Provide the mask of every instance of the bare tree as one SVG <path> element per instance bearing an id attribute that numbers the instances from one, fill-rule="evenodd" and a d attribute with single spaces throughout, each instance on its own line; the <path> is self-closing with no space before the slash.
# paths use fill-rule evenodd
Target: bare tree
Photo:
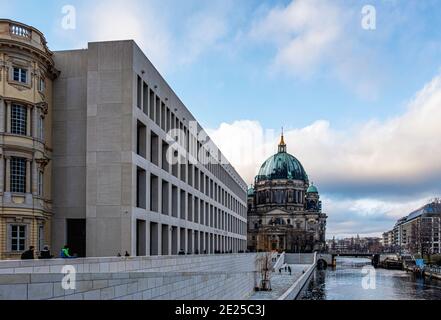
<path id="1" fill-rule="evenodd" d="M 260 282 L 258 288 L 262 291 L 271 291 L 271 283 L 272 261 L 272 253 L 268 252 L 264 252 L 257 255 L 256 260 L 256 269 L 260 275 Z"/>

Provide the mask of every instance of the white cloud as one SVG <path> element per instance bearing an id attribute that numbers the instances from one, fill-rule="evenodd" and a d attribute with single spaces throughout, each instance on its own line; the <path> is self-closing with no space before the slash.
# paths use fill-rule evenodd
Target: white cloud
<path id="1" fill-rule="evenodd" d="M 272 71 L 290 74 L 302 79 L 307 79 L 317 75 L 322 76 L 330 76 L 337 79 L 363 97 L 372 99 L 376 97 L 382 81 L 381 70 L 376 64 L 375 55 L 371 49 L 358 39 L 363 31 L 359 30 L 361 19 L 361 6 L 343 6 L 340 2 L 327 0 L 293 0 L 286 6 L 281 6 L 270 9 L 265 16 L 256 20 L 251 28 L 250 37 L 258 42 L 275 44 L 276 51 L 271 67 Z"/>
<path id="2" fill-rule="evenodd" d="M 407 215 L 411 212 L 427 203 L 428 199 L 412 199 L 395 201 L 390 199 L 386 201 L 372 198 L 362 198 L 358 199 L 342 198 L 344 199 L 322 196 L 322 200 L 324 204 L 324 210 L 328 215 L 328 228 L 327 237 L 331 238 L 334 236 L 338 238 L 349 237 L 359 234 L 361 236 L 381 236 L 382 233 L 391 229 L 397 220 Z"/>
<path id="3" fill-rule="evenodd" d="M 216 47 L 217 43 L 221 42 L 228 30 L 228 14 L 230 6 L 220 8 L 210 3 L 210 6 L 199 6 L 188 14 L 177 11 L 170 12 L 158 1 L 146 1 L 134 0 L 130 1 L 108 0 L 98 2 L 93 7 L 85 6 L 78 12 L 78 16 L 81 21 L 77 35 L 83 43 L 82 48 L 87 42 L 94 41 L 127 40 L 134 39 L 155 66 L 163 73 L 181 66 L 190 64 L 197 60 L 200 56 Z"/>
<path id="4" fill-rule="evenodd" d="M 191 63 L 197 59 L 204 51 L 214 46 L 226 35 L 228 30 L 226 12 L 225 10 L 215 11 L 205 9 L 195 13 L 186 22 L 183 44 L 184 48 L 182 52 L 186 52 L 181 60 L 183 64 Z"/>
<path id="5" fill-rule="evenodd" d="M 285 133 L 288 150 L 302 162 L 311 178 L 319 184 L 340 184 L 375 185 L 380 183 L 409 184 L 422 180 L 441 176 L 441 138 L 441 76 L 437 76 L 416 95 L 403 114 L 382 122 L 372 120 L 345 130 L 334 130 L 328 121 L 317 121 L 304 128 L 290 130 Z M 273 131 L 265 132 L 258 121 L 238 121 L 231 124 L 223 124 L 215 130 L 210 130 L 210 135 L 226 156 L 244 177 L 248 183 L 252 182 L 261 164 L 275 150 L 278 140 Z"/>
<path id="6" fill-rule="evenodd" d="M 256 38 L 267 39 L 276 43 L 278 50 L 274 63 L 276 68 L 284 68 L 287 66 L 290 70 L 301 74 L 307 72 L 313 71 L 317 65 L 321 63 L 328 51 L 332 49 L 337 41 L 341 38 L 342 34 L 343 20 L 343 15 L 339 8 L 325 1 L 315 0 L 300 0 L 292 1 L 287 7 L 277 7 L 270 10 L 266 17 L 256 23 L 251 31 L 251 35 Z"/>
<path id="7" fill-rule="evenodd" d="M 87 29 L 81 29 L 87 34 L 83 35 L 87 42 L 98 41 L 126 40 L 129 39 L 134 40 L 141 47 L 152 62 L 161 70 L 167 69 L 170 61 L 171 47 L 172 40 L 170 35 L 167 30 L 164 19 L 161 19 L 159 14 L 153 5 L 137 1 L 125 1 L 111 0 L 109 1 L 99 2 L 86 13 Z"/>

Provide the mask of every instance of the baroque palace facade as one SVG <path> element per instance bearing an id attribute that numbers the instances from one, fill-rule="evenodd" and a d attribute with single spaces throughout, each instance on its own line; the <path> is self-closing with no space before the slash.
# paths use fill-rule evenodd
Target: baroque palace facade
<path id="1" fill-rule="evenodd" d="M 277 153 L 265 161 L 255 179 L 255 185 L 248 190 L 248 250 L 253 251 L 267 251 L 271 250 L 291 252 L 308 252 L 324 250 L 326 246 L 325 237 L 327 216 L 322 211 L 322 206 L 317 188 L 309 182 L 308 176 L 300 162 L 293 156 L 287 153 L 287 148 L 282 134 Z"/>
<path id="2" fill-rule="evenodd" d="M 51 163 L 52 143 L 51 138 L 52 84 L 57 75 L 51 51 L 47 47 L 45 38 L 42 33 L 31 27 L 8 20 L 0 20 L 0 259 L 17 258 L 20 252 L 32 245 L 39 251 L 44 243 L 49 243 L 51 228 Z"/>

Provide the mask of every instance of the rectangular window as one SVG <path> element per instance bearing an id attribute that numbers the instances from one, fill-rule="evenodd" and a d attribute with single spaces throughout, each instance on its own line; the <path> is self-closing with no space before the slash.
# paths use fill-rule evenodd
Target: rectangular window
<path id="1" fill-rule="evenodd" d="M 26 226 L 22 225 L 10 225 L 10 251 L 13 252 L 18 252 L 23 251 L 25 250 L 26 240 Z"/>
<path id="2" fill-rule="evenodd" d="M 22 158 L 12 157 L 10 161 L 12 162 L 10 163 L 11 167 L 10 180 L 11 188 L 11 192 L 20 193 L 25 193 L 26 191 L 26 159 Z"/>
<path id="3" fill-rule="evenodd" d="M 43 195 L 43 173 L 44 172 L 40 171 L 38 173 L 38 195 L 42 197 Z"/>
<path id="4" fill-rule="evenodd" d="M 13 80 L 22 83 L 27 83 L 27 74 L 28 70 L 23 68 L 14 67 L 13 70 Z"/>
<path id="5" fill-rule="evenodd" d="M 138 121 L 137 124 L 137 154 L 142 157 L 145 158 L 146 158 L 146 142 L 147 136 L 146 127 L 142 122 Z"/>
<path id="6" fill-rule="evenodd" d="M 40 92 L 44 92 L 45 90 L 45 79 L 42 77 L 40 77 L 39 80 L 39 84 L 38 89 Z"/>
<path id="7" fill-rule="evenodd" d="M 11 133 L 13 134 L 22 135 L 26 135 L 27 127 L 27 111 L 26 107 L 20 105 L 14 104 L 12 105 L 11 124 Z"/>
<path id="8" fill-rule="evenodd" d="M 147 192 L 146 187 L 147 189 L 146 180 L 146 171 L 143 169 L 138 167 L 137 170 L 137 195 L 136 204 L 137 208 L 147 209 L 146 202 Z"/>
<path id="9" fill-rule="evenodd" d="M 142 80 L 140 76 L 138 76 L 137 79 L 137 107 L 140 109 L 142 109 Z"/>

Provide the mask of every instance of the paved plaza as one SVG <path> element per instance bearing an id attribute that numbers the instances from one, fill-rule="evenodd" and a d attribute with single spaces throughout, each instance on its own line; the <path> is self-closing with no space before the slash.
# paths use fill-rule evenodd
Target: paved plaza
<path id="1" fill-rule="evenodd" d="M 251 295 L 250 300 L 277 300 L 283 294 L 302 276 L 303 272 L 307 270 L 311 265 L 300 265 L 298 264 L 294 265 L 290 264 L 289 266 L 291 267 L 292 273 L 291 275 L 283 269 L 280 274 L 278 270 L 271 275 L 271 281 L 272 291 L 264 292 L 255 292 Z"/>

